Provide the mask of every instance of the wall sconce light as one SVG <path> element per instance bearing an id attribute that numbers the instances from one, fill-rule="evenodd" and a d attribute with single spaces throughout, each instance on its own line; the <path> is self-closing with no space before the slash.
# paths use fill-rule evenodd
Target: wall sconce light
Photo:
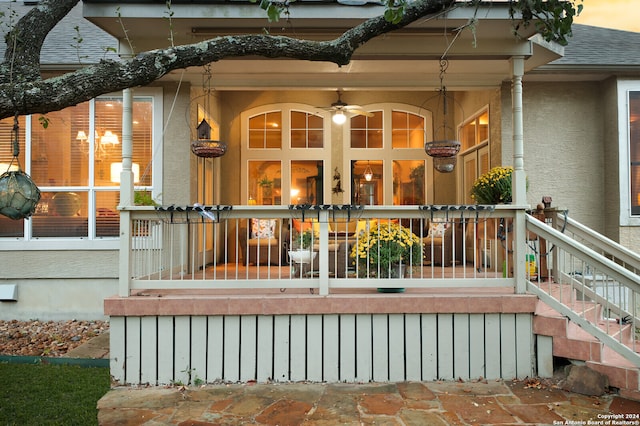
<path id="1" fill-rule="evenodd" d="M 333 115 L 332 119 L 335 124 L 341 125 L 345 123 L 346 121 L 346 117 L 343 111 L 336 111 Z"/>
<path id="2" fill-rule="evenodd" d="M 371 181 L 373 177 L 373 172 L 370 166 L 369 161 L 363 175 L 366 181 Z"/>
<path id="3" fill-rule="evenodd" d="M 120 183 L 120 175 L 122 171 L 122 162 L 117 162 L 115 163 L 111 163 L 110 170 L 110 181 L 116 183 Z M 132 171 L 134 175 L 134 182 L 139 184 L 140 180 L 140 167 L 138 163 L 132 163 Z"/>

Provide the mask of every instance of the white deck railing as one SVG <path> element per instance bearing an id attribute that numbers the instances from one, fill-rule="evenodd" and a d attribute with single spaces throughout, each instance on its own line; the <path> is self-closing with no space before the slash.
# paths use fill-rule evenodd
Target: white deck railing
<path id="1" fill-rule="evenodd" d="M 553 226 L 546 226 L 531 217 L 527 217 L 528 244 L 539 266 L 539 274 L 529 282 L 528 289 L 553 309 L 572 320 L 588 333 L 595 337 L 635 366 L 640 366 L 639 348 L 637 331 L 640 324 L 640 277 L 637 273 L 640 263 L 638 255 L 567 217 L 565 213 L 559 212 L 548 216 L 548 222 Z"/>
<path id="2" fill-rule="evenodd" d="M 470 287 L 514 287 L 514 279 L 510 276 L 513 269 L 513 253 L 504 249 L 513 246 L 512 222 L 517 211 L 506 206 L 431 206 L 361 207 L 330 205 L 326 206 L 207 206 L 204 213 L 193 207 L 123 210 L 121 219 L 129 222 L 128 256 L 125 260 L 129 278 L 121 287 L 123 297 L 141 289 L 278 289 L 303 288 L 319 294 L 328 294 L 336 289 L 383 288 L 392 291 L 403 288 Z M 413 234 L 418 242 L 418 256 L 404 261 L 403 276 L 397 277 L 392 267 L 371 261 L 380 253 L 371 251 L 358 261 L 354 257 L 354 248 L 362 244 L 367 231 L 377 224 L 400 224 Z M 313 229 L 313 261 L 296 262 L 289 251 L 294 249 L 299 235 L 296 227 L 302 222 Z M 259 233 L 251 227 L 259 220 L 263 228 Z M 444 228 L 444 235 L 438 238 L 436 233 Z"/>

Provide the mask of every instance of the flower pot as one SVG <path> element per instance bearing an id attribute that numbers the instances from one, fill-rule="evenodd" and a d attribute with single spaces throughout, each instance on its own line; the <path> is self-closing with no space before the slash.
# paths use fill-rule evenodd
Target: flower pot
<path id="1" fill-rule="evenodd" d="M 288 252 L 291 262 L 299 264 L 309 264 L 316 258 L 317 252 L 306 249 L 299 249 L 297 250 L 289 250 Z"/>
<path id="2" fill-rule="evenodd" d="M 404 264 L 395 264 L 390 267 L 380 271 L 380 278 L 404 278 L 407 269 Z M 378 288 L 377 291 L 381 293 L 400 293 L 406 290 L 403 288 Z"/>

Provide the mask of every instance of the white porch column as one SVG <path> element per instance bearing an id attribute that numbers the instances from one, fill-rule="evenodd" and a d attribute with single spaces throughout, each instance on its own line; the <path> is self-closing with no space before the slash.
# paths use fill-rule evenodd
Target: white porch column
<path id="1" fill-rule="evenodd" d="M 524 72 L 524 57 L 513 57 L 511 61 L 512 69 L 512 104 L 513 160 L 512 191 L 512 204 L 517 213 L 514 219 L 513 258 L 513 267 L 516 293 L 524 293 L 526 289 L 526 265 L 525 261 L 526 241 L 526 232 L 525 211 L 527 207 L 526 190 L 526 177 L 524 169 L 523 122 L 522 80 Z"/>
<path id="2" fill-rule="evenodd" d="M 131 270 L 130 260 L 131 246 L 131 226 L 130 207 L 134 205 L 134 176 L 132 170 L 132 156 L 133 98 L 131 89 L 123 89 L 123 96 L 122 129 L 122 169 L 120 175 L 120 201 L 118 209 L 120 210 L 120 233 L 119 262 L 119 296 L 128 297 L 130 284 Z M 122 57 L 126 59 L 130 57 L 131 52 L 126 44 L 121 44 L 120 48 Z"/>

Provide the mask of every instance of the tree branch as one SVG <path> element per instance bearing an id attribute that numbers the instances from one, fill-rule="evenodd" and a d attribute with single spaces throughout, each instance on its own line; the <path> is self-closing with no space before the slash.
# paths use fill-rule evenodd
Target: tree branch
<path id="1" fill-rule="evenodd" d="M 380 35 L 405 26 L 422 17 L 440 12 L 453 4 L 455 0 L 418 0 L 406 8 L 403 18 L 396 24 L 390 23 L 381 16 L 370 19 L 348 30 L 338 38 L 328 41 L 311 41 L 281 36 L 259 35 L 223 36 L 192 44 L 144 52 L 131 59 L 120 61 L 105 61 L 60 76 L 42 80 L 39 73 L 39 55 L 44 39 L 53 26 L 51 20 L 59 21 L 79 0 L 52 0 L 43 2 L 22 18 L 12 33 L 21 34 L 29 30 L 39 34 L 30 37 L 27 43 L 20 38 L 10 55 L 8 48 L 4 63 L 0 65 L 0 71 L 6 70 L 8 61 L 13 61 L 14 67 L 12 72 L 21 71 L 21 78 L 9 80 L 0 76 L 0 119 L 12 116 L 16 113 L 22 115 L 55 111 L 89 100 L 103 94 L 133 87 L 147 85 L 174 70 L 201 65 L 232 57 L 256 56 L 330 62 L 340 65 L 348 64 L 355 50 L 363 44 Z M 49 23 L 46 25 L 34 25 L 34 18 Z M 29 43 L 39 44 L 31 49 Z M 38 60 L 33 60 L 35 50 Z"/>

